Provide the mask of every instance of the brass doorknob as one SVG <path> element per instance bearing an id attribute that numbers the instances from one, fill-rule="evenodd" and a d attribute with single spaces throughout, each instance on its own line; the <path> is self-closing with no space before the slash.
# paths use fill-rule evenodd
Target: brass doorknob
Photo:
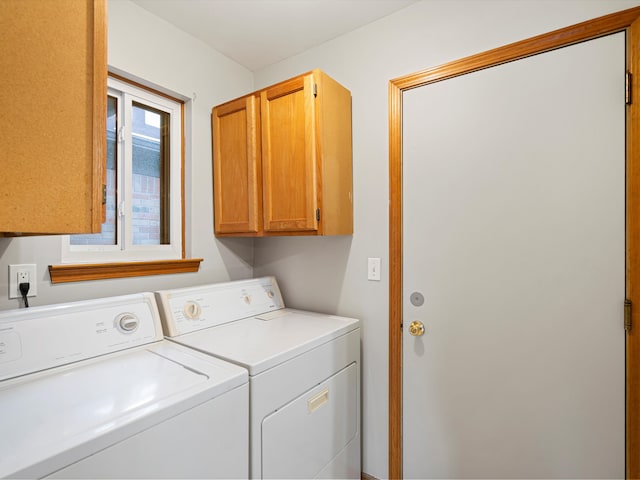
<path id="1" fill-rule="evenodd" d="M 424 334 L 425 330 L 424 324 L 420 321 L 414 321 L 409 325 L 409 333 L 413 336 L 421 336 Z"/>

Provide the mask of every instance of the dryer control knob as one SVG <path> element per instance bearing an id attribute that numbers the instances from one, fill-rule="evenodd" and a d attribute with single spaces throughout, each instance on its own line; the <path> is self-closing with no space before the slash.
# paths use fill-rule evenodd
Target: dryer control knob
<path id="1" fill-rule="evenodd" d="M 194 320 L 199 318 L 201 312 L 201 308 L 197 302 L 193 301 L 188 301 L 185 305 L 183 310 L 185 315 L 188 319 Z"/>
<path id="2" fill-rule="evenodd" d="M 251 302 L 251 297 L 248 295 L 244 295 L 243 299 L 246 304 L 250 304 Z"/>
<path id="3" fill-rule="evenodd" d="M 138 329 L 139 323 L 139 319 L 134 314 L 130 313 L 124 313 L 117 316 L 115 321 L 116 327 L 123 333 L 131 333 Z"/>

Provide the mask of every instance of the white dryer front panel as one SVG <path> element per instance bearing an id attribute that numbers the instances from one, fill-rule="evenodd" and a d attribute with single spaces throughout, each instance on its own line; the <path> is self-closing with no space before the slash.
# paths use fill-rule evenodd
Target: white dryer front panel
<path id="1" fill-rule="evenodd" d="M 351 442 L 359 439 L 358 417 L 357 364 L 351 364 L 322 383 L 293 400 L 264 419 L 262 423 L 262 478 L 314 478 L 342 452 Z M 354 471 L 359 474 L 359 465 L 350 465 L 352 471 L 336 472 L 341 479 L 353 476 Z"/>

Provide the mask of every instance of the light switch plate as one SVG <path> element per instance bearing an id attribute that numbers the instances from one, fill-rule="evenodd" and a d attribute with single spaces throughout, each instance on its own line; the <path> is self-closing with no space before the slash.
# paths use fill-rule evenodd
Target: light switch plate
<path id="1" fill-rule="evenodd" d="M 380 273 L 381 263 L 380 258 L 376 257 L 368 257 L 368 280 L 375 281 L 380 281 L 381 279 Z"/>

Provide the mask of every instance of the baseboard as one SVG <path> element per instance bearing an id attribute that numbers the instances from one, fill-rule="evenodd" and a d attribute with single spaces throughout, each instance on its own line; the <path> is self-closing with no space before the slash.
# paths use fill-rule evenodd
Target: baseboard
<path id="1" fill-rule="evenodd" d="M 364 472 L 361 472 L 361 480 L 380 480 L 375 477 Z"/>

